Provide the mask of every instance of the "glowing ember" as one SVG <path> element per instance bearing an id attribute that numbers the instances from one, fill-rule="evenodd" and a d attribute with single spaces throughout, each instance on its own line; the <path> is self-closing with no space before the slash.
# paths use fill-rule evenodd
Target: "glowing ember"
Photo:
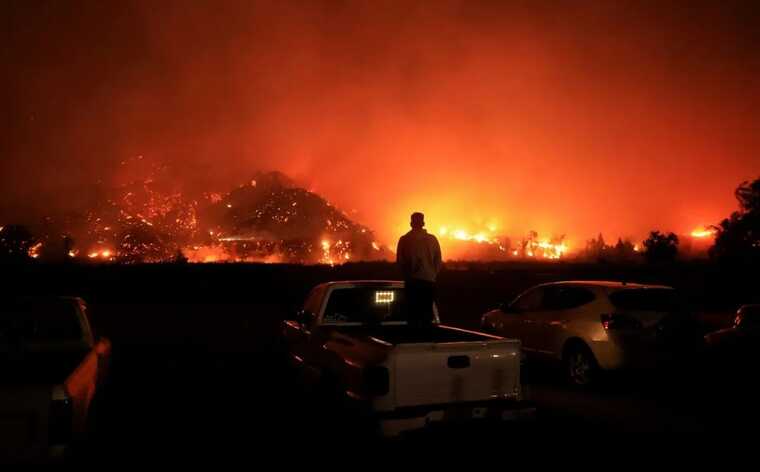
<path id="1" fill-rule="evenodd" d="M 36 244 L 30 247 L 28 251 L 28 255 L 32 258 L 37 259 L 40 255 L 40 251 L 42 247 L 42 243 L 36 243 Z"/>

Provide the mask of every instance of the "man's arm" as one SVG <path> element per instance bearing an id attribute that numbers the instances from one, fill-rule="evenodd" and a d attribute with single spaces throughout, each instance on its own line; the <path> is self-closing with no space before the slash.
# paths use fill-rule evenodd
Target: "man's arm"
<path id="1" fill-rule="evenodd" d="M 396 262 L 403 275 L 407 274 L 405 270 L 406 261 L 404 253 L 404 240 L 402 236 L 397 243 L 396 258 Z"/>
<path id="2" fill-rule="evenodd" d="M 434 246 L 433 244 L 434 254 L 434 266 L 437 274 L 439 273 L 442 267 L 442 257 L 440 245 L 437 239 L 433 235 Z"/>

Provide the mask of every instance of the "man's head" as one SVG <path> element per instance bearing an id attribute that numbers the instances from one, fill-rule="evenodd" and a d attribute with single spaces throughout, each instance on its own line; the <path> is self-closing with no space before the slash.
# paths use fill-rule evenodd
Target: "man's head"
<path id="1" fill-rule="evenodd" d="M 410 224 L 413 229 L 420 229 L 424 227 L 425 226 L 424 215 L 424 214 L 420 212 L 416 212 L 411 215 L 411 220 Z"/>

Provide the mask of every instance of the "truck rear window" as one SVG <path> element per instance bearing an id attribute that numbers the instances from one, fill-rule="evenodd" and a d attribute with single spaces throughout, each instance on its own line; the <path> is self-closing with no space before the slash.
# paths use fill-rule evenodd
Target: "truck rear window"
<path id="1" fill-rule="evenodd" d="M 375 322 L 406 321 L 402 310 L 404 290 L 396 288 L 389 288 L 351 287 L 353 288 L 336 289 L 331 292 L 324 315 L 324 323 L 358 323 Z"/>
<path id="2" fill-rule="evenodd" d="M 610 299 L 613 305 L 618 309 L 632 311 L 644 311 L 669 312 L 678 310 L 680 305 L 676 290 L 670 289 L 651 288 L 653 289 L 625 289 L 614 292 L 610 295 Z"/>

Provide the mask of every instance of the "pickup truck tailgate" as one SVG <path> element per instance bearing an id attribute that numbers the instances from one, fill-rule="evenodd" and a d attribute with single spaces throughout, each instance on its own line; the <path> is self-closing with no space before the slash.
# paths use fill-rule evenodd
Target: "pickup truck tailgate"
<path id="1" fill-rule="evenodd" d="M 520 393 L 520 343 L 516 340 L 490 340 L 488 341 L 440 343 L 402 344 L 395 347 L 391 361 L 394 365 L 395 378 L 391 379 L 391 386 L 395 399 L 396 407 L 443 404 L 511 398 L 516 400 Z"/>

